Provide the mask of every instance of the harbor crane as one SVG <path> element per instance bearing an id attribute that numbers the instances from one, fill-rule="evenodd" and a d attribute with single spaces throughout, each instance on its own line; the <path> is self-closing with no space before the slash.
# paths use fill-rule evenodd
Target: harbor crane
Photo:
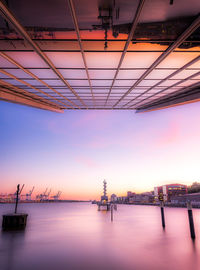
<path id="1" fill-rule="evenodd" d="M 26 201 L 31 201 L 31 196 L 33 192 L 34 188 L 34 185 L 32 189 L 33 190 L 28 191 L 30 192 L 26 194 Z"/>
<path id="2" fill-rule="evenodd" d="M 37 200 L 41 201 L 45 200 L 45 199 L 47 195 L 46 194 L 48 190 L 48 188 L 46 188 L 46 190 L 42 193 L 37 195 L 36 198 Z"/>
<path id="3" fill-rule="evenodd" d="M 62 192 L 61 191 L 57 191 L 59 192 L 55 195 L 51 197 L 54 201 L 58 201 L 60 196 Z"/>
<path id="4" fill-rule="evenodd" d="M 47 201 L 48 199 L 49 201 L 50 192 L 51 194 L 51 188 L 48 192 L 47 194 L 47 190 L 44 194 L 43 200 Z"/>

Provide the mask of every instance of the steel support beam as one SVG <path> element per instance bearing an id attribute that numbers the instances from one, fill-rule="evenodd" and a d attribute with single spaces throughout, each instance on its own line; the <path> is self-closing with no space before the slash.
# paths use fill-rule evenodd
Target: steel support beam
<path id="1" fill-rule="evenodd" d="M 10 102 L 19 104 L 33 107 L 35 108 L 47 110 L 55 112 L 63 112 L 63 110 L 56 109 L 47 105 L 40 103 L 36 102 L 38 101 L 31 100 L 22 96 L 19 94 L 15 94 L 4 91 L 1 90 L 1 86 L 0 88 L 0 100 Z"/>
<path id="2" fill-rule="evenodd" d="M 183 92 L 184 91 L 188 90 L 195 87 L 198 87 L 200 83 L 198 79 L 198 82 L 197 82 L 186 87 L 183 87 L 178 90 L 174 92 L 164 96 L 164 97 L 159 98 L 159 97 L 153 101 L 151 101 L 141 105 L 141 107 L 148 106 L 153 103 L 159 101 L 160 99 L 167 98 L 168 96 L 170 97 L 172 95 L 176 95 Z M 185 81 L 192 79 L 192 78 L 200 75 L 200 72 L 196 73 L 188 77 L 187 78 L 180 82 L 175 83 L 175 84 L 164 89 L 161 91 L 165 91 L 182 83 Z M 136 107 L 136 108 L 140 108 L 140 106 L 137 107 L 136 105 L 138 105 L 136 103 L 134 106 L 133 104 L 130 108 L 134 107 L 135 109 L 135 106 L 136 106 Z M 154 95 L 150 96 L 147 99 L 152 97 Z M 157 92 L 156 94 L 158 94 Z"/>
<path id="3" fill-rule="evenodd" d="M 28 70 L 29 69 L 23 67 L 23 66 L 6 54 L 2 52 L 0 52 L 0 56 L 7 60 L 8 61 L 16 66 L 24 72 L 30 76 L 34 79 L 38 81 L 44 85 L 48 88 L 62 97 L 64 97 L 64 99 L 70 103 L 74 106 L 76 107 L 76 104 L 70 100 L 65 97 L 60 93 L 55 89 L 47 84 L 47 83 L 40 79 L 34 74 Z M 65 102 L 64 104 L 63 102 L 63 105 L 71 107 L 71 105 L 70 105 Z"/>
<path id="4" fill-rule="evenodd" d="M 66 78 L 66 80 L 79 81 L 87 81 L 87 79 L 83 78 Z M 101 78 L 97 78 L 99 79 L 94 78 L 96 79 L 91 79 L 91 81 L 111 81 L 114 79 L 105 78 L 107 79 Z M 53 80 L 54 81 L 59 80 L 59 78 L 41 78 L 41 80 L 45 80 L 49 81 Z M 159 81 L 159 83 L 161 79 L 155 78 L 151 79 L 144 79 L 144 81 Z M 33 80 L 34 82 L 34 78 L 29 78 L 21 77 L 17 79 L 22 80 Z M 133 79 L 131 78 L 128 78 L 124 79 L 116 79 L 116 81 L 128 81 Z M 168 79 L 171 81 L 177 81 L 177 79 L 172 79 L 170 78 Z M 151 87 L 154 88 L 154 86 L 157 86 L 157 84 Z M 5 78 L 1 78 L 0 76 L 0 79 L 4 79 Z M 179 80 L 185 80 L 183 79 L 178 79 Z M 3 70 L 2 68 L 1 70 Z M 179 73 L 178 71 L 177 73 Z M 164 80 L 165 82 L 165 79 Z"/>
<path id="5" fill-rule="evenodd" d="M 166 51 L 161 54 L 153 63 L 150 67 L 150 68 L 145 71 L 142 75 L 129 89 L 118 101 L 113 107 L 117 106 L 124 98 L 125 97 L 146 77 L 171 53 L 187 38 L 200 26 L 200 14 L 187 29 L 179 36 L 177 40 L 166 49 Z M 122 106 L 123 107 L 127 106 L 131 101 Z"/>
<path id="6" fill-rule="evenodd" d="M 46 103 L 50 106 L 57 107 L 55 108 L 60 108 L 59 104 L 56 104 L 47 100 L 42 97 L 37 95 L 37 94 L 30 93 L 30 92 L 15 85 L 9 83 L 2 80 L 0 80 L 0 86 L 7 89 L 7 90 L 11 90 L 12 92 L 12 90 L 16 92 L 20 92 L 18 93 L 23 94 L 30 97 L 35 99 L 41 102 Z"/>
<path id="7" fill-rule="evenodd" d="M 62 112 L 63 111 L 62 108 L 57 105 L 57 106 L 53 103 L 35 94 L 30 93 L 18 87 L 14 86 L 13 85 L 0 80 L 0 93 L 1 91 L 0 99 L 3 100 L 12 102 L 26 105 L 31 106 L 38 108 L 54 111 L 58 112 Z"/>
<path id="8" fill-rule="evenodd" d="M 193 74 L 190 76 L 170 86 L 166 87 L 158 92 L 153 94 L 147 98 L 144 99 L 138 102 L 133 105 L 132 104 L 129 108 L 133 107 L 134 105 L 134 107 L 139 104 L 146 100 L 147 100 L 152 97 L 156 96 L 170 89 L 179 85 L 188 80 L 191 80 L 196 77 L 200 75 L 200 72 L 195 72 L 197 73 Z M 140 96 L 138 96 L 133 100 L 135 100 Z M 198 81 L 199 83 L 199 80 Z M 132 100 L 131 101 L 132 103 Z"/>
<path id="9" fill-rule="evenodd" d="M 128 49 L 128 47 L 132 39 L 137 25 L 139 20 L 139 17 L 141 13 L 142 9 L 144 5 L 145 0 L 140 0 L 132 23 L 131 29 L 129 33 L 128 38 L 126 41 L 123 51 L 121 55 L 119 63 L 116 71 L 110 88 L 108 95 L 106 99 L 105 105 L 105 107 L 107 103 L 109 98 L 114 84 L 118 74 L 123 61 L 126 53 Z"/>
<path id="10" fill-rule="evenodd" d="M 52 70 L 60 79 L 71 91 L 81 103 L 83 106 L 87 106 L 84 103 L 73 88 L 70 85 L 67 81 L 65 81 L 63 76 L 60 72 L 55 66 L 51 60 L 49 59 L 45 53 L 41 51 L 40 47 L 33 41 L 27 32 L 24 28 L 17 20 L 7 7 L 0 1 L 0 13 L 4 19 L 5 18 L 9 23 L 11 23 L 18 33 L 31 45 L 34 50 L 43 60 Z M 76 105 L 76 107 L 80 107 L 78 106 Z"/>
<path id="11" fill-rule="evenodd" d="M 29 69 L 38 70 L 50 70 L 50 68 L 46 67 L 27 67 L 23 69 L 27 70 Z M 64 67 L 58 67 L 59 70 L 85 70 L 85 68 L 81 68 L 71 67 L 70 68 Z M 120 70 L 128 71 L 131 70 L 145 70 L 149 69 L 144 67 L 142 68 L 137 68 L 133 67 L 135 68 L 120 68 Z M 109 70 L 117 70 L 117 68 L 108 68 L 104 67 L 106 68 L 88 68 L 88 70 L 102 70 L 100 71 Z M 156 68 L 153 70 L 176 70 L 179 68 L 175 68 L 166 67 L 162 68 Z M 18 68 L 12 67 L 1 67 L 4 69 L 16 69 Z M 200 70 L 200 68 L 188 68 L 188 70 Z M 131 79 L 133 79 L 132 77 Z"/>
<path id="12" fill-rule="evenodd" d="M 171 43 L 175 42 L 175 40 L 169 39 L 163 40 L 165 39 L 143 39 L 141 40 L 135 39 L 130 40 L 134 43 Z M 77 39 L 68 39 L 62 38 L 64 39 L 56 38 L 32 38 L 33 41 L 40 42 L 70 42 L 77 41 Z M 103 42 L 106 40 L 102 39 L 89 39 L 83 38 L 85 39 L 80 39 L 84 42 L 95 42 L 100 41 L 98 42 Z M 128 40 L 126 39 L 107 39 L 108 42 L 125 42 Z M 20 38 L 12 38 L 11 41 L 21 41 L 24 39 Z M 200 41 L 198 40 L 190 40 L 187 42 L 194 43 L 200 43 Z M 0 38 L 0 41 L 8 41 L 8 39 L 2 38 Z"/>
<path id="13" fill-rule="evenodd" d="M 76 50 L 58 49 L 45 49 L 41 50 L 43 53 L 50 52 L 58 53 L 61 52 L 68 52 L 66 53 L 75 52 L 80 52 L 81 54 L 81 50 Z M 103 50 L 84 50 L 84 52 L 91 53 L 122 53 L 125 51 L 123 50 L 109 50 L 109 49 L 105 51 Z M 161 53 L 166 51 L 164 50 L 129 50 L 125 53 L 146 53 L 161 52 Z M 8 49 L 0 48 L 0 53 L 1 51 L 6 52 L 34 52 L 34 50 L 32 49 Z M 174 53 L 184 53 L 182 52 L 191 53 L 199 53 L 200 51 L 200 50 L 190 50 L 192 51 L 185 50 L 181 49 L 183 50 L 175 50 Z"/>
<path id="14" fill-rule="evenodd" d="M 200 101 L 200 84 L 199 82 L 197 83 L 187 87 L 184 87 L 183 89 L 179 91 L 174 94 L 170 94 L 164 97 L 157 100 L 151 102 L 151 103 L 143 105 L 142 106 L 137 108 L 137 113 L 146 112 L 163 109 L 167 108 L 196 102 Z"/>
<path id="15" fill-rule="evenodd" d="M 133 101 L 149 92 L 149 91 L 158 86 L 167 80 L 168 80 L 176 75 L 187 68 L 195 63 L 200 60 L 200 56 L 197 56 L 197 57 L 186 64 L 171 74 L 165 78 L 161 80 L 156 84 L 153 86 L 152 86 L 147 90 L 141 94 L 137 96 L 138 97 L 132 100 Z M 164 89 L 158 92 L 159 93 L 154 94 L 151 96 L 150 97 L 154 96 L 161 93 L 167 89 Z M 142 102 L 146 100 L 146 98 L 142 100 L 135 104 L 134 105 L 140 104 Z M 184 81 L 186 79 L 181 79 L 181 81 Z M 181 82 L 179 82 L 181 83 L 183 82 Z M 172 87 L 171 85 L 170 87 Z M 130 107 L 132 107 L 131 105 Z"/>
<path id="16" fill-rule="evenodd" d="M 89 73 L 86 59 L 85 54 L 82 43 L 80 32 L 78 24 L 78 22 L 75 9 L 73 2 L 73 0 L 68 0 L 68 2 L 70 10 L 74 25 L 76 32 L 76 33 L 78 40 L 79 45 L 81 52 L 82 57 L 85 69 L 87 76 L 88 81 L 94 105 L 95 107 L 95 100 L 93 91 L 92 86 L 92 85 Z"/>
<path id="17" fill-rule="evenodd" d="M 18 78 L 12 74 L 9 73 L 1 69 L 0 68 L 0 73 L 1 73 L 21 83 L 27 86 L 32 89 L 37 91 L 38 92 L 43 94 L 57 102 L 63 104 L 62 106 L 67 107 L 69 108 L 70 106 L 65 105 L 65 103 L 61 102 L 53 96 L 52 96 L 49 94 L 48 94 L 45 92 L 33 86 L 25 81 L 22 80 Z M 51 105 L 56 105 L 56 106 L 59 104 L 55 103 Z"/>

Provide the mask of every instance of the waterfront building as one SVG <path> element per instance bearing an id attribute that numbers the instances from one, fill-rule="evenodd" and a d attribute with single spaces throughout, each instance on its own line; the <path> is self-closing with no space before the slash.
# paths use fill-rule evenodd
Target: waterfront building
<path id="1" fill-rule="evenodd" d="M 154 196 L 155 202 L 162 201 L 166 202 L 170 202 L 172 197 L 177 196 L 181 196 L 187 194 L 187 186 L 182 184 L 167 184 L 169 185 L 165 185 L 157 187 L 154 188 Z"/>
<path id="2" fill-rule="evenodd" d="M 141 203 L 142 199 L 142 198 L 141 194 L 135 194 L 129 198 L 128 201 L 130 203 Z"/>
<path id="3" fill-rule="evenodd" d="M 163 201 L 163 190 L 162 186 L 157 186 L 159 187 L 154 187 L 154 198 L 155 202 L 162 201 Z"/>
<path id="4" fill-rule="evenodd" d="M 134 194 L 135 196 L 135 193 L 130 191 L 127 192 L 127 197 L 129 198 L 133 196 Z"/>
<path id="5" fill-rule="evenodd" d="M 117 202 L 117 195 L 116 194 L 112 194 L 110 199 L 112 203 L 113 202 Z"/>
<path id="6" fill-rule="evenodd" d="M 145 192 L 147 193 L 136 194 L 132 194 L 134 195 L 128 198 L 128 203 L 139 203 L 144 204 L 149 203 L 153 203 L 154 199 L 154 195 L 150 192 Z"/>
<path id="7" fill-rule="evenodd" d="M 120 203 L 127 203 L 127 197 L 125 196 L 120 196 L 122 197 L 118 197 L 117 202 Z"/>
<path id="8" fill-rule="evenodd" d="M 187 194 L 187 187 L 186 185 L 178 184 L 172 184 L 168 185 L 164 185 L 163 188 L 163 197 L 164 201 L 169 202 L 170 202 L 172 197 L 177 196 L 181 196 Z"/>
<path id="9" fill-rule="evenodd" d="M 190 201 L 194 207 L 195 206 L 200 207 L 200 192 L 198 193 L 194 193 L 186 194 L 179 196 L 172 196 L 171 199 L 171 203 L 174 204 L 180 205 L 184 205 L 188 202 L 186 201 Z"/>

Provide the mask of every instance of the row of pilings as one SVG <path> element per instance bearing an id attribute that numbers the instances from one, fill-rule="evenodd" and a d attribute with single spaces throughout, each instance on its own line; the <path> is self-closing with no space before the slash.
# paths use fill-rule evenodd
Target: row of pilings
<path id="1" fill-rule="evenodd" d="M 187 202 L 188 218 L 190 230 L 190 234 L 192 239 L 194 240 L 196 236 L 195 235 L 195 230 L 193 218 L 192 207 L 192 205 L 190 201 Z M 164 206 L 164 202 L 162 200 L 160 204 L 161 214 L 161 220 L 163 229 L 165 229 L 166 225 L 165 224 Z"/>
<path id="2" fill-rule="evenodd" d="M 192 209 L 192 205 L 190 201 L 188 201 L 187 204 L 188 218 L 190 230 L 190 234 L 192 239 L 194 240 L 196 236 L 195 233 L 195 229 L 194 225 Z M 110 211 L 111 215 L 111 220 L 113 223 L 113 210 L 117 210 L 117 204 L 109 204 L 111 203 L 103 204 L 99 203 L 98 206 L 98 211 L 100 211 L 101 207 L 101 206 L 105 206 L 108 208 L 105 210 Z M 162 201 L 160 202 L 161 216 L 161 221 L 163 229 L 165 229 L 166 226 L 165 221 L 164 206 L 164 202 Z"/>

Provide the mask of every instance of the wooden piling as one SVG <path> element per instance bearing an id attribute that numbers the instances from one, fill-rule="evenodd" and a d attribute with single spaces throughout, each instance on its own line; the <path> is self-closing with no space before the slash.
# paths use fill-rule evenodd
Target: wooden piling
<path id="1" fill-rule="evenodd" d="M 2 226 L 3 230 L 21 230 L 25 229 L 27 221 L 28 214 L 14 214 L 16 213 L 12 214 L 3 215 Z"/>
<path id="2" fill-rule="evenodd" d="M 160 203 L 161 213 L 162 227 L 165 228 L 165 222 L 164 209 L 164 203 L 162 200 Z"/>
<path id="3" fill-rule="evenodd" d="M 17 188 L 16 197 L 15 210 L 15 215 L 17 212 L 18 203 L 19 197 L 19 190 L 20 186 L 18 183 Z"/>
<path id="4" fill-rule="evenodd" d="M 195 239 L 195 231 L 193 219 L 192 206 L 190 201 L 187 202 L 188 215 L 190 230 L 191 238 L 194 239 Z"/>
<path id="5" fill-rule="evenodd" d="M 20 195 L 24 186 L 24 184 L 21 189 L 20 191 L 20 186 L 19 184 L 17 185 L 16 198 L 15 209 L 14 214 L 9 214 L 3 215 L 2 224 L 2 229 L 5 230 L 21 230 L 25 229 L 27 221 L 28 214 L 22 213 L 17 213 L 18 203 L 19 199 L 19 195 Z"/>
<path id="6" fill-rule="evenodd" d="M 113 206 L 112 204 L 110 210 L 111 208 L 111 221 L 113 221 Z"/>

